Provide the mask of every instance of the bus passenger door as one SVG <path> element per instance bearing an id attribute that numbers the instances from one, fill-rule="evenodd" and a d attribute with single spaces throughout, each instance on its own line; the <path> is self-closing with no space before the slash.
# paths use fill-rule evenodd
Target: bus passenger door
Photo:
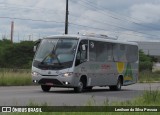
<path id="1" fill-rule="evenodd" d="M 86 62 L 88 59 L 88 41 L 86 40 L 82 40 L 79 45 L 76 57 L 75 66 L 78 66 L 84 62 Z"/>
<path id="2" fill-rule="evenodd" d="M 75 83 L 76 85 L 79 81 L 79 79 L 82 75 L 86 75 L 84 76 L 89 77 L 87 76 L 88 70 L 87 64 L 88 66 L 87 62 L 88 64 L 88 40 L 82 40 L 79 44 L 76 56 L 75 65 L 74 71 L 75 73 L 75 77 L 76 75 L 75 79 Z"/>

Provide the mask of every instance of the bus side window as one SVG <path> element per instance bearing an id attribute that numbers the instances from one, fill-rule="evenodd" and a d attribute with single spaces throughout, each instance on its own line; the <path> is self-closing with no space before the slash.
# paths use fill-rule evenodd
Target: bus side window
<path id="1" fill-rule="evenodd" d="M 118 49 L 118 44 L 113 44 L 113 58 L 116 63 L 118 60 L 118 52 L 119 54 Z"/>
<path id="2" fill-rule="evenodd" d="M 128 62 L 134 62 L 138 61 L 138 52 L 137 54 L 138 50 L 138 47 L 133 45 L 127 45 L 128 49 L 127 47 L 126 56 Z"/>
<path id="3" fill-rule="evenodd" d="M 106 44 L 107 46 L 107 61 L 113 61 L 113 47 L 112 49 L 113 44 L 112 43 L 108 43 Z"/>
<path id="4" fill-rule="evenodd" d="M 94 41 L 90 41 L 89 46 L 89 61 L 96 61 L 97 54 L 95 53 L 97 52 L 96 49 L 96 42 Z"/>
<path id="5" fill-rule="evenodd" d="M 88 41 L 86 40 L 82 40 L 79 45 L 76 57 L 75 67 L 76 66 L 86 61 L 87 61 L 88 55 L 87 57 L 88 52 L 87 54 L 88 50 Z"/>

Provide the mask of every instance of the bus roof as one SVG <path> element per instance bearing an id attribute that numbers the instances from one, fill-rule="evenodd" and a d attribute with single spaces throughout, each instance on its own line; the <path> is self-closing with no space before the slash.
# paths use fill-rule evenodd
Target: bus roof
<path id="1" fill-rule="evenodd" d="M 139 45 L 135 42 L 123 41 L 121 41 L 115 38 L 113 38 L 106 36 L 101 37 L 97 36 L 93 36 L 83 35 L 78 35 L 80 34 L 77 35 L 73 34 L 75 35 L 70 35 L 66 34 L 68 35 L 54 35 L 43 38 L 46 39 L 61 38 L 70 38 L 85 39 L 92 40 L 106 42 L 117 43 L 124 44 L 137 45 L 137 46 Z"/>

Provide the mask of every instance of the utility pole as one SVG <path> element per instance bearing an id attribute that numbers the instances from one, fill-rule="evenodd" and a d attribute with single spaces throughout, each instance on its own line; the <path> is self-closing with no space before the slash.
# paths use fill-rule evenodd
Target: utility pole
<path id="1" fill-rule="evenodd" d="M 32 34 L 28 35 L 29 39 L 30 42 L 31 40 L 31 35 Z"/>
<path id="2" fill-rule="evenodd" d="M 65 34 L 68 34 L 68 17 L 69 13 L 68 8 L 68 0 L 66 0 L 66 12 L 65 25 Z"/>
<path id="3" fill-rule="evenodd" d="M 14 26 L 14 21 L 12 21 L 11 24 L 11 41 L 13 44 L 13 38 Z"/>

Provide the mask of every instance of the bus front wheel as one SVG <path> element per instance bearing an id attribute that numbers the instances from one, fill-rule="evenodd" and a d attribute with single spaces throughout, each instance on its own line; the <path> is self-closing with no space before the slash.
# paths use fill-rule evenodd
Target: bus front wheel
<path id="1" fill-rule="evenodd" d="M 51 87 L 46 85 L 41 85 L 41 89 L 45 92 L 49 92 L 49 91 Z"/>
<path id="2" fill-rule="evenodd" d="M 85 87 L 85 90 L 90 91 L 91 91 L 93 87 L 91 86 L 87 87 Z"/>
<path id="3" fill-rule="evenodd" d="M 79 93 L 81 93 L 83 91 L 84 87 L 84 83 L 81 81 L 79 81 L 78 87 L 76 87 L 74 88 L 74 92 Z"/>

